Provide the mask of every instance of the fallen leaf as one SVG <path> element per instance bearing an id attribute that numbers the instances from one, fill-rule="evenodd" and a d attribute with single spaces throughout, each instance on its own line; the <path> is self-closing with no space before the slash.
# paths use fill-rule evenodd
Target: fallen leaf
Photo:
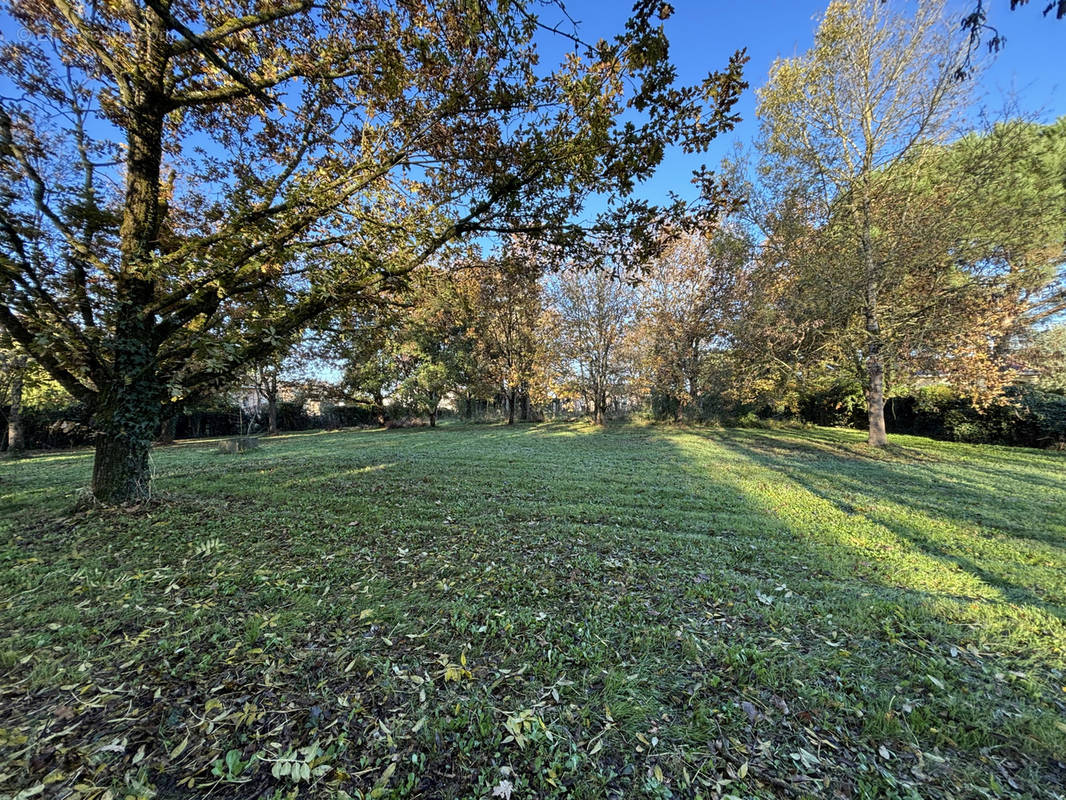
<path id="1" fill-rule="evenodd" d="M 753 704 L 748 701 L 742 701 L 739 706 L 745 713 L 753 724 L 765 718 L 765 715 L 760 712 Z"/>

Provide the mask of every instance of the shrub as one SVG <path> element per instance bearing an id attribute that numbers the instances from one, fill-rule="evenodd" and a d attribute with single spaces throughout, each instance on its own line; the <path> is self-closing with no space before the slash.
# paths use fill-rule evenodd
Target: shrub
<path id="1" fill-rule="evenodd" d="M 660 392 L 652 392 L 650 399 L 652 418 L 658 420 L 673 420 L 677 418 L 680 402 L 678 398 L 668 394 Z"/>
<path id="2" fill-rule="evenodd" d="M 986 444 L 991 442 L 994 436 L 992 426 L 984 422 L 968 418 L 967 414 L 961 409 L 954 409 L 944 414 L 944 428 L 950 432 L 950 437 L 955 441 L 976 444 Z"/>
<path id="3" fill-rule="evenodd" d="M 1027 385 L 1017 385 L 1007 389 L 1000 401 L 984 409 L 977 409 L 965 398 L 958 397 L 948 386 L 923 387 L 909 396 L 892 398 L 886 406 L 886 422 L 889 433 L 905 433 L 961 442 L 1036 447 L 1056 447 L 1066 441 L 1066 396 Z"/>
<path id="4" fill-rule="evenodd" d="M 30 449 L 44 449 L 67 448 L 89 445 L 93 442 L 93 432 L 89 425 L 88 410 L 81 403 L 72 403 L 65 406 L 22 410 L 22 420 L 26 447 Z"/>
<path id="5" fill-rule="evenodd" d="M 801 420 L 818 425 L 834 427 L 859 427 L 866 423 L 866 400 L 861 388 L 856 384 L 849 382 L 840 382 L 823 389 L 802 393 L 799 398 L 798 411 Z"/>
<path id="6" fill-rule="evenodd" d="M 999 402 L 983 409 L 975 408 L 967 398 L 958 396 L 948 385 L 934 385 L 918 388 L 903 396 L 895 396 L 886 400 L 885 417 L 888 432 L 926 436 L 932 438 L 971 443 L 1040 447 L 1066 447 L 1066 395 L 1031 385 L 1017 385 L 1008 388 Z M 859 388 L 845 383 L 802 393 L 798 406 L 801 421 L 825 426 L 866 428 L 866 402 Z"/>

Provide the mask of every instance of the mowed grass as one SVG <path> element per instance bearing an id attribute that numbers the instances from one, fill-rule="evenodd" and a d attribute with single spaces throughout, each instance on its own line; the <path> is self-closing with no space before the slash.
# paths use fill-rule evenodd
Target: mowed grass
<path id="1" fill-rule="evenodd" d="M 157 500 L 141 510 L 73 512 L 76 490 L 89 482 L 90 453 L 43 455 L 0 466 L 0 792 L 15 797 L 691 798 L 698 797 L 1063 797 L 1066 783 L 1066 465 L 1063 454 L 897 438 L 886 452 L 869 449 L 858 432 L 831 430 L 700 430 L 548 424 L 309 434 L 278 437 L 249 455 L 220 455 L 205 441 L 160 449 L 153 456 Z"/>

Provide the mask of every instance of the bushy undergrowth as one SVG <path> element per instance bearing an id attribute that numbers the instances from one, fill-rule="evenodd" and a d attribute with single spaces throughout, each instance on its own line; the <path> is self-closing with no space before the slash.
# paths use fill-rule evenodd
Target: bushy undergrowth
<path id="1" fill-rule="evenodd" d="M 945 386 L 923 387 L 907 395 L 890 397 L 886 403 L 886 426 L 889 433 L 917 435 L 951 441 L 1031 447 L 1061 447 L 1066 441 L 1066 396 L 1023 385 L 1010 387 L 1001 399 L 978 409 L 967 397 L 961 397 Z M 860 390 L 848 385 L 837 385 L 816 393 L 801 395 L 797 415 L 799 419 L 819 425 L 842 427 L 864 428 L 867 422 L 865 400 Z"/>

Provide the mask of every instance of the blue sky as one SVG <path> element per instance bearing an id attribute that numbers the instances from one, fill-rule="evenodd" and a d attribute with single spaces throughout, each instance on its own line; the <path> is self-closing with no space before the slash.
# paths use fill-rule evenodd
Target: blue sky
<path id="1" fill-rule="evenodd" d="M 812 42 L 816 22 L 828 1 L 794 0 L 671 0 L 676 12 L 666 23 L 666 30 L 682 83 L 698 82 L 709 71 L 725 67 L 730 52 L 746 46 L 750 59 L 744 74 L 750 86 L 737 107 L 744 120 L 733 132 L 718 138 L 708 153 L 690 157 L 674 152 L 642 193 L 653 200 L 663 200 L 669 188 L 691 197 L 690 170 L 704 163 L 714 168 L 738 141 L 751 142 L 759 129 L 755 117 L 755 89 L 765 83 L 771 63 L 777 57 L 803 53 Z M 1063 86 L 1063 57 L 1066 52 L 1066 21 L 1042 17 L 1043 0 L 1034 0 L 1012 13 L 1009 0 L 987 0 L 990 21 L 1007 40 L 1006 46 L 994 59 L 980 78 L 980 104 L 990 109 L 1001 109 L 1008 95 L 1014 95 L 1019 109 L 1047 121 L 1066 114 L 1066 91 Z M 621 31 L 632 4 L 626 0 L 567 0 L 566 7 L 573 18 L 581 23 L 581 35 L 586 41 L 609 36 Z M 959 19 L 974 5 L 971 0 L 955 4 Z M 550 8 L 544 15 L 544 22 L 554 22 Z"/>

